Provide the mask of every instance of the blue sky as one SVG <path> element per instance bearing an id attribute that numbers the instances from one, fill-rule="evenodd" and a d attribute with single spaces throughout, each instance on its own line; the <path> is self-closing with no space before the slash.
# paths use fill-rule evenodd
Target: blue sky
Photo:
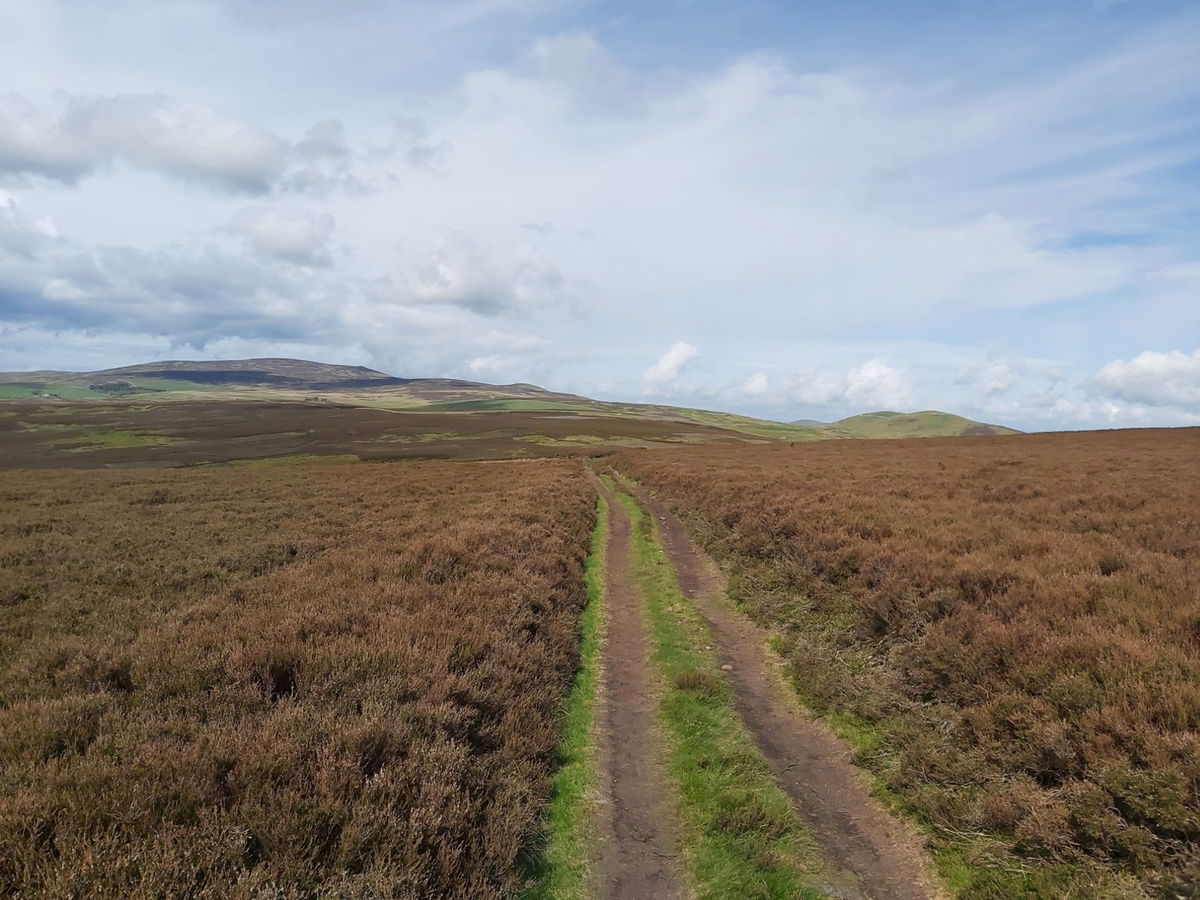
<path id="1" fill-rule="evenodd" d="M 64 2 L 0 0 L 0 369 L 92 369 L 156 359 L 285 355 L 374 366 L 396 374 L 532 382 L 600 397 L 697 405 L 780 418 L 832 418 L 877 408 L 939 408 L 1031 429 L 1200 424 L 1200 13 L 1194 5 L 1135 1 L 1063 3 L 608 3 L 561 0 Z"/>

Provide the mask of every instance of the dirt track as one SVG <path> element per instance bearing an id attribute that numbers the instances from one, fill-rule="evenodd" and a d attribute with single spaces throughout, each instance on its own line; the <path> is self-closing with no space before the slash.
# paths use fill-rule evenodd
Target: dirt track
<path id="1" fill-rule="evenodd" d="M 914 831 L 890 815 L 866 792 L 849 760 L 846 746 L 824 726 L 806 717 L 768 658 L 764 632 L 724 602 L 723 578 L 716 564 L 693 543 L 681 522 L 663 503 L 642 490 L 633 491 L 638 500 L 658 521 L 664 547 L 673 563 L 682 589 L 709 625 L 723 664 L 733 666 L 730 675 L 739 714 L 768 762 L 780 787 L 788 794 L 801 817 L 810 825 L 830 867 L 854 875 L 862 897 L 878 900 L 918 900 L 944 896 L 931 874 L 931 864 Z M 616 554 L 610 557 L 610 574 L 620 570 Z"/>
<path id="2" fill-rule="evenodd" d="M 657 730 L 657 705 L 643 597 L 631 571 L 631 520 L 614 495 L 597 478 L 597 485 L 608 499 L 609 519 L 605 582 L 605 624 L 600 752 L 604 790 L 605 838 L 600 864 L 601 895 L 612 900 L 635 898 L 663 898 L 669 900 L 687 897 L 679 873 L 662 757 L 662 742 Z"/>

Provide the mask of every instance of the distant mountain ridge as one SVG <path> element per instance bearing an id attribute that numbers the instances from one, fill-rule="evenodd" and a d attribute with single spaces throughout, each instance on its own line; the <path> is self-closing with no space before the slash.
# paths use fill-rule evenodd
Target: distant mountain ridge
<path id="1" fill-rule="evenodd" d="M 200 384 L 221 384 L 272 385 L 310 389 L 341 387 L 378 387 L 403 384 L 412 380 L 399 378 L 362 366 L 348 366 L 282 358 L 262 358 L 224 361 L 201 361 L 169 360 L 103 370 L 89 374 L 96 379 L 154 378 L 179 379 Z"/>
<path id="2" fill-rule="evenodd" d="M 330 403 L 341 406 L 481 412 L 505 410 L 587 412 L 709 425 L 764 439 L 794 442 L 831 439 L 1013 434 L 1017 431 L 933 410 L 909 414 L 886 411 L 863 414 L 827 424 L 809 420 L 792 423 L 764 420 L 735 414 L 662 405 L 601 401 L 525 383 L 502 385 L 446 378 L 401 378 L 369 368 L 283 358 L 256 358 L 233 360 L 166 360 L 89 372 L 38 371 L 0 373 L 0 399 L 42 398 L 50 400 L 89 400 L 131 398 L 173 400 L 255 399 Z"/>

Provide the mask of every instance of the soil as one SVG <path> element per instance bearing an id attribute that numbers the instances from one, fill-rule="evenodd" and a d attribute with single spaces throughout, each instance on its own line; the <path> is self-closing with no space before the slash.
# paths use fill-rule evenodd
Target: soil
<path id="1" fill-rule="evenodd" d="M 667 800 L 666 775 L 661 758 L 662 742 L 656 721 L 658 704 L 643 595 L 633 578 L 630 558 L 632 533 L 630 519 L 614 495 L 596 480 L 610 507 L 606 565 L 605 624 L 600 750 L 606 835 L 600 862 L 601 896 L 615 900 L 634 898 L 683 898 L 688 896 L 679 873 L 672 813 Z"/>
<path id="2" fill-rule="evenodd" d="M 694 544 L 680 520 L 660 501 L 639 488 L 634 492 L 641 505 L 657 519 L 665 550 L 674 565 L 680 586 L 708 624 L 721 660 L 733 685 L 737 710 L 769 764 L 780 787 L 788 794 L 801 818 L 809 824 L 830 867 L 853 875 L 861 897 L 894 900 L 923 900 L 945 896 L 932 874 L 932 865 L 914 828 L 892 816 L 870 796 L 849 758 L 848 747 L 822 724 L 807 717 L 787 685 L 766 644 L 767 633 L 732 608 L 725 599 L 723 576 L 714 562 Z M 619 571 L 619 561 L 610 559 L 611 572 Z"/>

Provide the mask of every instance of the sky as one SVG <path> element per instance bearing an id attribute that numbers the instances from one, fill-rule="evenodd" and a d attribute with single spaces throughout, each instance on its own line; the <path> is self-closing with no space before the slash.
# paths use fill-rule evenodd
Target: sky
<path id="1" fill-rule="evenodd" d="M 154 360 L 287 356 L 374 367 L 395 375 L 531 383 L 596 397 L 705 407 L 781 419 L 831 419 L 876 409 L 941 409 L 1030 430 L 1200 424 L 1200 6 L 1151 0 L 845 2 L 516 0 L 0 0 L 0 370 L 93 370 Z"/>

